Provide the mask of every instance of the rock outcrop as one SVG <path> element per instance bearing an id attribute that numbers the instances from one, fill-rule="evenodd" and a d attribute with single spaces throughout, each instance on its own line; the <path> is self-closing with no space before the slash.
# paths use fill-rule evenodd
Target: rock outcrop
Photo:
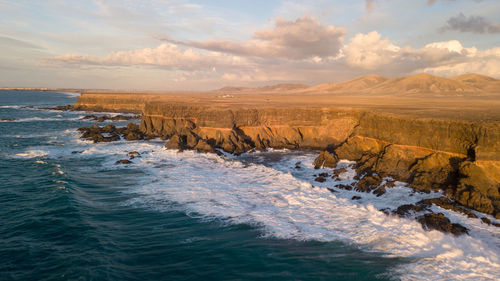
<path id="1" fill-rule="evenodd" d="M 76 130 L 83 134 L 79 137 L 88 140 L 95 142 L 93 143 L 104 142 L 108 142 L 119 141 L 122 137 L 127 141 L 148 139 L 152 137 L 147 135 L 140 130 L 138 125 L 130 123 L 125 127 L 117 128 L 111 124 L 101 127 L 94 125 L 90 127 L 82 127 Z M 135 157 L 136 155 L 132 155 Z"/>

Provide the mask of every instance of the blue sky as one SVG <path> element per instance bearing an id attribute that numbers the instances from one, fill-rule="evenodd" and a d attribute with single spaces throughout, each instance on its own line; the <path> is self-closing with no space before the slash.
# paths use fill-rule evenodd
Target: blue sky
<path id="1" fill-rule="evenodd" d="M 0 0 L 0 87 L 61 87 L 165 90 L 184 89 L 195 90 L 216 88 L 228 85 L 261 85 L 277 83 L 296 83 L 315 84 L 346 80 L 361 75 L 372 73 L 393 77 L 424 72 L 447 77 L 474 71 L 500 79 L 500 0 L 371 0 L 349 1 L 246 1 L 131 0 L 117 1 L 91 0 L 73 1 L 51 0 L 42 1 Z"/>

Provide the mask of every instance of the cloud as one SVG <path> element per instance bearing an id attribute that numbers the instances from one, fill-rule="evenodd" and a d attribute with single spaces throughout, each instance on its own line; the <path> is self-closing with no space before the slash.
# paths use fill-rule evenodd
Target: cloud
<path id="1" fill-rule="evenodd" d="M 47 58 L 43 61 L 50 66 L 62 66 L 67 68 L 80 69 L 90 68 L 102 70 L 109 68 L 116 70 L 124 70 L 133 67 L 142 71 L 149 69 L 163 69 L 165 73 L 176 77 L 171 79 L 179 88 L 212 85 L 250 85 L 276 83 L 304 83 L 309 84 L 330 82 L 333 76 L 338 80 L 371 73 L 389 76 L 400 76 L 423 72 L 428 72 L 443 76 L 459 75 L 471 71 L 500 78 L 500 48 L 480 50 L 474 47 L 465 47 L 457 40 L 430 43 L 421 48 L 416 49 L 409 46 L 400 46 L 376 31 L 355 34 L 346 44 L 343 39 L 346 31 L 342 28 L 323 25 L 316 20 L 308 17 L 303 17 L 293 21 L 277 19 L 274 28 L 254 32 L 253 40 L 244 42 L 230 41 L 180 42 L 165 38 L 161 39 L 165 41 L 156 47 L 112 52 L 101 57 L 84 54 L 69 54 Z"/>
<path id="2" fill-rule="evenodd" d="M 349 45 L 344 49 L 345 59 L 347 63 L 351 66 L 367 69 L 375 69 L 381 65 L 384 65 L 393 61 L 400 51 L 400 47 L 394 45 L 387 39 L 381 39 L 381 36 L 378 32 L 374 31 L 367 34 L 362 34 L 360 33 L 354 36 L 350 41 Z"/>
<path id="3" fill-rule="evenodd" d="M 344 28 L 331 25 L 325 26 L 315 19 L 308 16 L 304 16 L 295 20 L 290 21 L 280 18 L 276 18 L 274 28 L 255 32 L 252 40 L 241 42 L 222 40 L 200 42 L 192 41 L 175 41 L 165 37 L 157 37 L 160 39 L 177 44 L 213 51 L 228 53 L 241 56 L 251 56 L 265 58 L 277 58 L 289 60 L 301 60 L 316 57 L 320 57 L 324 58 L 333 56 L 337 56 L 343 44 L 343 39 L 346 33 Z"/>
<path id="4" fill-rule="evenodd" d="M 479 34 L 485 33 L 489 33 L 493 34 L 496 33 L 500 33 L 500 24 L 493 24 L 483 17 L 479 16 L 465 16 L 462 12 L 456 16 L 449 18 L 445 26 L 441 27 L 439 30 L 443 32 L 450 30 L 462 32 L 481 33 Z"/>
<path id="5" fill-rule="evenodd" d="M 217 52 L 202 52 L 191 49 L 183 49 L 176 45 L 171 43 L 164 43 L 155 48 L 148 48 L 136 50 L 113 52 L 103 58 L 87 55 L 69 54 L 45 59 L 46 63 L 54 65 L 93 66 L 151 66 L 174 69 L 190 70 L 195 69 L 211 69 L 218 66 L 229 66 L 233 67 L 244 66 L 248 64 L 246 60 L 237 56 L 232 56 Z"/>
<path id="6" fill-rule="evenodd" d="M 414 49 L 408 46 L 398 46 L 386 38 L 383 38 L 378 32 L 374 31 L 366 34 L 356 34 L 343 49 L 345 63 L 350 67 L 367 70 L 379 73 L 384 72 L 390 75 L 402 75 L 421 72 L 429 72 L 443 76 L 450 76 L 473 72 L 479 73 L 496 77 L 500 77 L 500 47 L 479 51 L 476 47 L 466 48 L 457 40 L 430 43 L 419 49 Z"/>

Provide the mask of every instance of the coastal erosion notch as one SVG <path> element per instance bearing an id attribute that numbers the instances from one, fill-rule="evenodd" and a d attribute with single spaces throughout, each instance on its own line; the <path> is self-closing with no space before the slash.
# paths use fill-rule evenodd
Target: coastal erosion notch
<path id="1" fill-rule="evenodd" d="M 136 112 L 140 109 L 143 114 L 140 129 L 146 134 L 168 140 L 166 148 L 179 149 L 193 149 L 203 152 L 217 152 L 221 150 L 229 153 L 240 154 L 254 149 L 263 150 L 269 148 L 306 149 L 323 150 L 315 163 L 319 166 L 334 168 L 339 159 L 356 160 L 358 173 L 367 176 L 375 174 L 382 177 L 389 176 L 396 180 L 403 181 L 419 191 L 443 190 L 447 196 L 472 209 L 500 218 L 500 124 L 496 122 L 480 122 L 410 117 L 360 109 L 344 109 L 329 107 L 272 106 L 218 105 L 158 101 L 151 98 L 135 99 L 129 96 L 125 99 L 105 95 L 102 104 L 98 95 L 84 94 L 74 107 L 79 109 Z"/>

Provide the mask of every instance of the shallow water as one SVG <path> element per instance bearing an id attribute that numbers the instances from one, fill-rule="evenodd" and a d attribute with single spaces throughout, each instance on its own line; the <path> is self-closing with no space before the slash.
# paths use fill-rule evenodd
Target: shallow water
<path id="1" fill-rule="evenodd" d="M 86 112 L 38 111 L 37 107 L 70 104 L 76 100 L 75 95 L 59 93 L 0 91 L 0 118 L 17 118 L 11 122 L 0 122 L 0 261 L 0 280 L 134 280 L 138 279 L 189 280 L 265 280 L 269 279 L 286 280 L 491 280 L 500 275 L 500 231 L 496 228 L 442 209 L 453 222 L 459 222 L 471 229 L 471 236 L 455 237 L 435 231 L 425 232 L 419 224 L 411 220 L 387 216 L 377 209 L 393 209 L 402 204 L 441 195 L 414 193 L 401 182 L 383 196 L 339 190 L 335 193 L 328 191 L 335 184 L 332 180 L 322 183 L 314 182 L 312 163 L 316 153 L 305 151 L 274 151 L 244 154 L 240 157 L 168 151 L 163 148 L 164 142 L 159 140 L 92 144 L 78 139 L 77 127 L 88 126 L 96 122 L 79 120 Z M 130 166 L 114 165 L 115 160 L 126 159 L 128 150 L 142 153 Z M 342 175 L 342 182 L 351 182 L 354 174 L 348 161 L 342 161 L 348 172 Z M 350 200 L 353 195 L 362 196 L 361 200 Z"/>

